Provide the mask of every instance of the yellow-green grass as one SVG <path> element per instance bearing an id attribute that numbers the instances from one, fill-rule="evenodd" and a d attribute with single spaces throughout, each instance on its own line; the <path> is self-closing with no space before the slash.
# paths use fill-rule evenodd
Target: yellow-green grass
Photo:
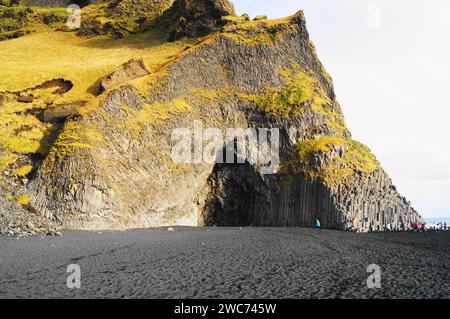
<path id="1" fill-rule="evenodd" d="M 19 103 L 13 98 L 4 101 L 0 107 L 0 170 L 10 167 L 18 169 L 14 164 L 19 155 L 28 155 L 39 154 L 45 157 L 50 151 L 51 146 L 47 141 L 61 127 L 43 123 L 29 111 L 46 108 L 49 104 L 58 104 L 83 100 L 95 105 L 99 98 L 95 98 L 99 79 L 108 74 L 122 64 L 133 58 L 142 57 L 152 72 L 158 71 L 168 62 L 180 55 L 186 47 L 186 42 L 166 43 L 164 32 L 154 30 L 120 40 L 113 40 L 106 37 L 87 38 L 78 36 L 74 33 L 56 32 L 42 25 L 40 31 L 17 39 L 0 42 L 0 91 L 13 92 L 22 91 L 52 79 L 63 78 L 72 82 L 74 86 L 69 92 L 61 96 L 53 94 L 54 88 L 28 91 L 25 95 L 32 93 L 35 99 L 32 103 Z M 94 130 L 86 130 L 74 121 L 68 121 L 54 146 L 54 157 L 68 157 L 77 149 L 90 148 L 99 142 L 100 138 Z M 155 77 L 158 73 L 154 73 L 151 78 Z"/>
<path id="2" fill-rule="evenodd" d="M 168 103 L 160 103 L 146 104 L 141 110 L 137 111 L 125 105 L 121 107 L 130 114 L 130 117 L 123 127 L 124 129 L 126 128 L 130 129 L 133 133 L 138 134 L 141 132 L 142 128 L 148 125 L 157 126 L 162 124 L 174 116 L 187 112 L 191 111 L 192 109 L 191 105 L 188 104 L 185 99 L 180 97 L 175 99 Z"/>
<path id="3" fill-rule="evenodd" d="M 265 112 L 271 115 L 278 115 L 287 117 L 293 115 L 300 115 L 303 110 L 308 107 L 321 113 L 325 113 L 325 107 L 331 105 L 332 101 L 326 94 L 314 75 L 311 71 L 302 71 L 299 66 L 295 65 L 292 69 L 281 70 L 280 74 L 283 78 L 284 84 L 281 88 L 268 87 L 263 95 L 248 95 L 242 94 L 241 97 L 248 100 L 253 103 Z"/>
<path id="4" fill-rule="evenodd" d="M 80 37 L 73 33 L 63 32 L 58 32 L 47 29 L 46 31 L 32 34 L 16 39 L 0 42 L 0 91 L 18 91 L 38 85 L 48 80 L 62 78 L 72 81 L 74 85 L 73 89 L 64 95 L 58 102 L 64 102 L 90 99 L 95 95 L 96 84 L 100 78 L 106 75 L 119 66 L 132 58 L 143 57 L 148 67 L 153 71 L 157 70 L 163 65 L 181 53 L 187 45 L 183 42 L 165 43 L 164 33 L 155 30 L 118 40 L 113 40 L 105 37 L 87 38 Z"/>
<path id="5" fill-rule="evenodd" d="M 18 203 L 24 206 L 28 206 L 30 204 L 30 200 L 28 196 L 24 194 L 18 196 L 17 197 L 16 199 Z"/>
<path id="6" fill-rule="evenodd" d="M 13 170 L 13 174 L 18 176 L 20 177 L 24 177 L 31 173 L 33 170 L 33 166 L 31 165 L 27 165 Z"/>
<path id="7" fill-rule="evenodd" d="M 311 179 L 319 179 L 330 185 L 335 185 L 359 173 L 369 174 L 380 168 L 380 164 L 367 146 L 357 141 L 347 138 L 336 136 L 324 136 L 317 139 L 302 141 L 296 144 L 289 160 L 283 163 L 284 168 L 295 174 L 302 174 Z M 327 160 L 318 165 L 314 161 L 315 156 L 324 156 Z M 337 151 L 338 147 L 342 151 Z"/>
<path id="8" fill-rule="evenodd" d="M 292 68 L 281 70 L 280 75 L 285 83 L 280 87 L 267 87 L 264 93 L 258 95 L 252 94 L 239 94 L 239 97 L 250 102 L 269 115 L 276 116 L 282 116 L 288 118 L 294 116 L 299 116 L 307 109 L 322 115 L 326 120 L 328 125 L 333 129 L 335 134 L 342 135 L 347 131 L 344 119 L 342 114 L 333 110 L 333 102 L 327 94 L 318 80 L 316 74 L 310 70 L 302 70 L 299 65 L 293 65 Z"/>
<path id="9" fill-rule="evenodd" d="M 43 123 L 36 118 L 36 116 L 26 113 L 32 108 L 38 109 L 45 106 L 38 98 L 37 102 L 31 103 L 21 103 L 11 100 L 4 102 L 0 107 L 0 148 L 3 150 L 0 162 L 0 166 L 5 168 L 15 160 L 15 154 L 21 154 L 25 155 L 36 154 L 46 155 L 49 149 L 49 145 L 47 141 L 52 133 L 54 132 L 55 126 L 52 124 Z"/>
<path id="10" fill-rule="evenodd" d="M 85 127 L 81 124 L 73 120 L 69 120 L 69 121 L 65 123 L 64 128 L 62 132 L 59 136 L 52 149 L 50 155 L 51 160 L 58 158 L 63 158 L 71 156 L 75 151 L 85 149 L 92 149 L 96 147 L 102 140 L 103 142 L 103 138 L 94 128 Z"/>
<path id="11" fill-rule="evenodd" d="M 273 27 L 290 24 L 292 20 L 300 14 L 302 16 L 302 12 L 289 16 L 276 19 L 251 20 L 247 20 L 241 16 L 226 16 L 222 17 L 223 20 L 229 22 L 237 22 L 239 29 L 246 29 L 248 30 L 258 28 L 269 27 Z"/>
<path id="12" fill-rule="evenodd" d="M 270 20 L 268 19 L 253 21 L 249 21 L 242 17 L 232 16 L 226 16 L 221 19 L 225 21 L 236 25 L 236 30 L 232 32 L 227 32 L 220 34 L 238 43 L 246 45 L 269 45 L 282 38 L 282 35 L 296 27 L 290 22 L 298 15 L 294 15 L 283 18 Z"/>

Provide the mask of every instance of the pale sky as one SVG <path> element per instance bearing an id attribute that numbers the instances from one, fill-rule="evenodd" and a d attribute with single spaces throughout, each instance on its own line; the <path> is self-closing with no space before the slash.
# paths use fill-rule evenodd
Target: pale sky
<path id="1" fill-rule="evenodd" d="M 450 217 L 450 62 L 450 0 L 257 0 L 233 0 L 239 14 L 246 13 L 252 15 L 267 14 L 271 19 L 291 15 L 300 9 L 304 10 L 310 35 L 317 48 L 319 57 L 334 80 L 337 97 L 341 104 L 349 127 L 354 138 L 368 145 L 376 155 L 399 189 L 425 217 Z"/>

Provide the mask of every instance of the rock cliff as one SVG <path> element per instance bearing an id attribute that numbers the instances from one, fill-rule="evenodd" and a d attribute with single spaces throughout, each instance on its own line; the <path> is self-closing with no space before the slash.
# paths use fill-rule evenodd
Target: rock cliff
<path id="1" fill-rule="evenodd" d="M 182 47 L 154 68 L 150 68 L 150 74 L 110 88 L 97 97 L 84 98 L 76 114 L 46 128 L 41 143 L 47 146 L 38 156 L 34 153 L 17 154 L 7 141 L 2 141 L 4 169 L 10 170 L 17 166 L 17 157 L 23 162 L 32 160 L 33 170 L 26 174 L 25 188 L 29 201 L 25 206 L 45 218 L 71 229 L 122 229 L 171 225 L 268 226 L 311 226 L 315 218 L 320 218 L 324 227 L 338 229 L 381 230 L 387 222 L 398 228 L 401 222 L 421 221 L 421 217 L 397 191 L 386 173 L 368 148 L 352 139 L 334 92 L 332 80 L 323 67 L 309 38 L 303 12 L 278 20 L 258 19 L 250 22 L 248 16 L 236 17 L 232 5 L 226 1 L 200 0 L 196 1 L 178 0 L 168 9 L 153 17 L 147 27 L 159 31 L 168 42 L 155 44 L 160 53 L 176 46 Z M 239 164 L 208 163 L 204 161 L 192 164 L 176 164 L 171 157 L 174 143 L 172 134 L 174 129 L 184 128 L 194 132 L 199 124 L 204 128 L 279 128 L 280 166 L 276 174 L 264 174 L 260 165 L 246 161 Z M 24 92 L 4 92 L 2 107 L 16 101 L 18 96 L 27 96 Z M 27 113 L 32 116 L 56 105 L 41 105 Z M 39 101 L 39 95 L 28 89 L 29 93 Z M 14 157 L 16 161 L 6 161 L 8 155 Z"/>

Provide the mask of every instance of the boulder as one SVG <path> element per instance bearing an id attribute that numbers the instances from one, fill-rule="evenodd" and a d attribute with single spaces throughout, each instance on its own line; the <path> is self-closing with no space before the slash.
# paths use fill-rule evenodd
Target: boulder
<path id="1" fill-rule="evenodd" d="M 267 20 L 267 16 L 265 15 L 259 15 L 255 17 L 254 20 L 255 21 L 263 20 Z"/>
<path id="2" fill-rule="evenodd" d="M 50 107 L 46 109 L 40 113 L 39 117 L 42 122 L 49 123 L 57 123 L 65 121 L 67 118 L 76 116 L 80 107 L 85 103 L 83 102 L 74 103 L 66 104 Z"/>
<path id="3" fill-rule="evenodd" d="M 249 14 L 245 13 L 240 16 L 245 20 L 248 21 L 250 20 L 250 18 Z"/>
<path id="4" fill-rule="evenodd" d="M 142 58 L 138 59 L 132 59 L 121 66 L 108 75 L 101 79 L 98 92 L 99 95 L 108 90 L 119 85 L 127 82 L 131 80 L 145 76 L 150 74 L 150 72 L 147 68 Z"/>

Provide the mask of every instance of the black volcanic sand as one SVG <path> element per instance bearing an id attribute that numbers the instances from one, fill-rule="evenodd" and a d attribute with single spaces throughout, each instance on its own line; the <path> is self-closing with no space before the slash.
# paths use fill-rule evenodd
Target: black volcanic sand
<path id="1" fill-rule="evenodd" d="M 359 234 L 325 230 L 290 228 L 176 228 L 173 232 L 164 229 L 117 232 L 65 232 L 62 237 L 31 237 L 18 240 L 0 236 L 0 298 L 36 297 L 45 298 L 61 297 L 70 298 L 104 297 L 109 298 L 352 298 L 424 298 L 429 297 L 450 298 L 449 260 L 450 256 L 450 233 L 399 233 Z M 81 289 L 68 289 L 66 285 L 66 267 L 70 264 L 79 264 L 81 268 Z M 368 276 L 367 269 L 368 264 L 377 264 L 382 268 L 381 289 L 368 289 L 366 282 Z"/>

